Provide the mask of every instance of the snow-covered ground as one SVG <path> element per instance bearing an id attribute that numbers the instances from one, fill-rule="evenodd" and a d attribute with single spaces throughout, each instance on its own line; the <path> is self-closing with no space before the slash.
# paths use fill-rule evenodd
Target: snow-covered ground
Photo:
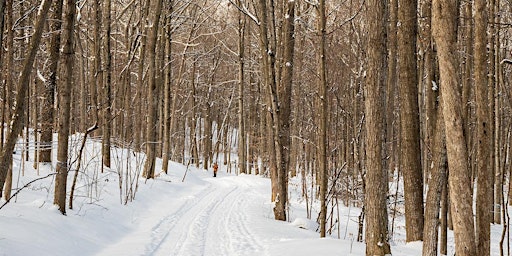
<path id="1" fill-rule="evenodd" d="M 185 166 L 171 162 L 169 174 L 159 174 L 156 179 L 146 180 L 140 176 L 138 182 L 136 173 L 142 170 L 143 157 L 121 149 L 113 149 L 113 168 L 100 171 L 98 153 L 100 147 L 98 143 L 89 143 L 82 165 L 86 170 L 79 175 L 73 210 L 67 209 L 67 216 L 62 216 L 53 204 L 53 177 L 38 181 L 23 190 L 8 204 L 0 210 L 0 255 L 52 255 L 175 255 L 192 256 L 209 255 L 213 256 L 226 255 L 295 255 L 364 255 L 364 244 L 356 242 L 358 209 L 341 208 L 340 240 L 335 238 L 337 231 L 329 238 L 320 239 L 316 230 L 316 223 L 306 218 L 305 204 L 299 196 L 298 186 L 292 186 L 299 180 L 291 180 L 290 222 L 274 221 L 270 198 L 270 180 L 261 176 L 228 174 L 225 166 L 221 164 L 218 177 L 212 177 L 212 172 Z M 30 161 L 23 164 L 19 150 L 15 156 L 13 187 L 18 188 L 39 177 L 43 177 L 52 172 L 50 166 L 40 166 L 38 175 Z M 421 243 L 404 244 L 403 239 L 403 219 L 399 218 L 395 230 L 396 234 L 392 243 L 393 255 L 421 255 Z M 496 245 L 502 228 L 496 225 L 493 229 L 493 255 L 499 255 Z M 129 190 L 135 188 L 138 183 L 134 199 L 124 204 L 127 195 L 134 194 Z M 70 187 L 74 172 L 69 173 Z M 157 161 L 157 170 L 160 170 L 161 161 Z M 312 219 L 317 219 L 314 211 Z"/>

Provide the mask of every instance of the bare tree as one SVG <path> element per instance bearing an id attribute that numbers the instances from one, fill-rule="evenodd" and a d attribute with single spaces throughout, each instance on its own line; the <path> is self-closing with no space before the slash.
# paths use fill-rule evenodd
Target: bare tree
<path id="1" fill-rule="evenodd" d="M 445 126 L 447 151 L 449 167 L 449 192 L 455 237 L 455 242 L 456 254 L 459 256 L 471 256 L 476 255 L 474 224 L 472 206 L 471 180 L 469 176 L 467 158 L 466 144 L 463 129 L 461 108 L 462 109 L 461 95 L 458 89 L 458 69 L 456 53 L 457 41 L 457 16 L 458 2 L 446 0 L 433 0 L 433 14 L 432 25 L 433 37 L 437 45 L 438 52 L 442 100 L 442 104 Z"/>
<path id="2" fill-rule="evenodd" d="M 68 146 L 70 126 L 71 106 L 71 91 L 74 83 L 73 79 L 74 55 L 74 28 L 76 12 L 76 0 L 66 0 L 66 8 L 63 17 L 65 23 L 63 37 L 63 48 L 62 52 L 64 68 L 63 69 L 63 81 L 61 86 L 59 86 L 59 103 L 58 140 L 58 146 L 56 170 L 57 174 L 55 184 L 54 204 L 58 206 L 61 213 L 65 215 L 66 213 L 66 202 L 67 180 L 68 173 L 70 166 L 68 166 Z"/>
<path id="3" fill-rule="evenodd" d="M 156 144 L 156 128 L 157 122 L 156 122 L 158 107 L 157 109 L 158 100 L 156 100 L 158 97 L 158 91 L 156 77 L 156 47 L 159 23 L 161 14 L 162 12 L 163 0 L 158 0 L 155 4 L 155 14 L 149 28 L 148 39 L 148 50 L 149 68 L 148 101 L 148 109 L 146 143 L 146 158 L 143 176 L 146 178 L 154 178 L 155 174 Z"/>
<path id="4" fill-rule="evenodd" d="M 39 152 L 39 162 L 51 162 L 51 153 L 54 119 L 54 102 L 57 77 L 57 70 L 60 53 L 60 41 L 61 35 L 60 31 L 62 26 L 62 18 L 63 0 L 56 0 L 53 5 L 53 12 L 51 13 L 50 28 L 55 33 L 52 33 L 50 40 L 48 72 L 48 76 L 45 82 L 45 87 L 43 95 L 44 100 L 43 101 L 41 131 L 41 142 L 42 148 Z"/>
<path id="5" fill-rule="evenodd" d="M 246 141 L 245 133 L 246 135 L 245 125 L 246 125 L 244 113 L 244 87 L 245 79 L 244 81 L 245 47 L 245 15 L 240 12 L 238 14 L 238 32 L 239 36 L 238 47 L 238 87 L 239 93 L 238 108 L 238 129 L 239 127 L 238 136 L 239 136 L 238 151 L 239 165 L 240 173 L 246 173 L 247 162 L 246 149 Z M 240 7 L 241 2 L 238 0 L 237 3 Z"/>
<path id="6" fill-rule="evenodd" d="M 103 90 L 103 120 L 102 131 L 103 135 L 102 142 L 102 161 L 104 166 L 110 168 L 111 164 L 111 154 L 110 150 L 111 146 L 112 122 L 112 94 L 111 90 L 112 78 L 112 67 L 111 36 L 111 0 L 104 1 L 105 7 L 104 23 L 105 34 L 103 38 L 104 68 L 103 67 L 105 80 L 104 79 Z"/>
<path id="7" fill-rule="evenodd" d="M 489 135 L 491 134 L 490 127 L 487 83 L 488 79 L 487 64 L 488 60 L 487 55 L 487 25 L 488 21 L 487 14 L 487 1 L 483 0 L 474 0 L 473 12 L 475 28 L 474 39 L 474 80 L 476 88 L 477 130 L 477 185 L 476 208 L 476 232 L 477 254 L 483 256 L 490 255 L 490 224 L 493 217 L 491 213 L 493 199 L 492 190 L 492 180 L 493 178 L 490 157 L 489 153 L 491 149 L 490 145 L 491 139 Z"/>
<path id="8" fill-rule="evenodd" d="M 23 69 L 20 75 L 18 85 L 14 111 L 8 131 L 0 157 L 0 188 L 3 188 L 12 158 L 12 154 L 18 135 L 23 130 L 25 99 L 28 89 L 31 72 L 35 57 L 39 47 L 44 26 L 48 12 L 52 2 L 51 0 L 44 0 L 41 4 L 34 26 L 34 33 L 31 38 L 31 42 L 29 51 L 23 63 Z"/>
<path id="9" fill-rule="evenodd" d="M 317 33 L 319 38 L 318 61 L 318 72 L 319 108 L 318 112 L 319 116 L 318 124 L 319 129 L 318 138 L 318 154 L 319 160 L 318 160 L 320 180 L 320 203 L 321 203 L 319 220 L 320 224 L 320 237 L 326 237 L 327 199 L 328 181 L 329 177 L 328 172 L 327 145 L 328 147 L 327 138 L 327 119 L 328 104 L 327 89 L 326 50 L 326 15 L 325 0 L 320 0 L 318 6 L 317 5 L 318 10 Z"/>
<path id="10" fill-rule="evenodd" d="M 399 83 L 400 103 L 400 156 L 400 168 L 403 173 L 404 177 L 405 216 L 406 220 L 406 241 L 410 242 L 413 241 L 423 240 L 423 177 L 420 144 L 420 129 L 418 99 L 418 87 L 416 47 L 416 40 L 418 27 L 416 14 L 417 10 L 417 0 L 407 0 L 405 1 L 400 1 L 400 7 L 398 10 L 398 20 L 401 24 L 398 27 L 398 52 L 399 58 L 398 62 L 400 71 L 398 77 Z"/>
<path id="11" fill-rule="evenodd" d="M 387 191 L 387 182 L 385 172 L 382 167 L 381 155 L 382 143 L 382 111 L 381 90 L 384 85 L 384 68 L 386 55 L 385 40 L 385 21 L 384 17 L 385 5 L 385 1 L 375 0 L 370 0 L 366 2 L 368 10 L 367 23 L 368 21 L 368 39 L 367 52 L 368 56 L 367 73 L 365 84 L 365 112 L 366 144 L 366 182 L 365 201 L 366 229 L 365 233 L 366 243 L 366 255 L 382 255 L 391 254 L 391 251 L 388 239 L 388 221 L 386 197 Z"/>

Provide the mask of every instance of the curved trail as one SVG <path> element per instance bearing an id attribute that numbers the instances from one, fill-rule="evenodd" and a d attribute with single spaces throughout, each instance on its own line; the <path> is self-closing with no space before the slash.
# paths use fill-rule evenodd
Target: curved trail
<path id="1" fill-rule="evenodd" d="M 200 174 L 202 182 L 198 184 L 194 182 L 181 184 L 185 189 L 177 190 L 175 194 L 170 194 L 162 200 L 151 204 L 150 208 L 134 217 L 137 227 L 115 244 L 99 253 L 99 255 L 110 255 L 127 254 L 132 255 L 177 256 L 188 255 L 192 256 L 223 255 L 269 255 L 266 234 L 255 232 L 258 226 L 258 219 L 265 218 L 262 213 L 267 202 L 265 194 L 261 194 L 262 186 L 265 186 L 266 182 L 259 182 L 253 177 L 229 176 L 213 178 L 206 176 L 208 174 Z M 126 251 L 127 246 L 137 244 L 138 251 Z M 194 189 L 188 189 L 191 185 Z"/>

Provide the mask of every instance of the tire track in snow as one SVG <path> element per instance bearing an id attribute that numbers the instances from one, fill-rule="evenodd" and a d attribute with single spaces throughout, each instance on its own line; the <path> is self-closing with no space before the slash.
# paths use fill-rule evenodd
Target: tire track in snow
<path id="1" fill-rule="evenodd" d="M 152 229 L 151 239 L 151 243 L 147 245 L 146 244 L 145 255 L 156 255 L 156 254 L 164 243 L 165 243 L 173 229 L 183 217 L 185 215 L 195 206 L 196 202 L 201 201 L 207 196 L 212 193 L 217 189 L 210 184 L 209 184 L 207 188 L 203 190 L 199 193 L 188 198 L 186 202 L 175 212 L 162 218 Z"/>
<path id="2" fill-rule="evenodd" d="M 250 231 L 250 229 L 247 224 L 249 220 L 247 213 L 248 205 L 247 207 L 248 199 L 241 195 L 244 193 L 238 193 L 230 208 L 228 213 L 225 217 L 224 233 L 229 234 L 229 246 L 232 255 L 262 255 L 264 248 L 260 241 L 254 233 Z"/>
<path id="3" fill-rule="evenodd" d="M 254 193 L 252 189 L 254 185 L 242 179 L 230 177 L 231 178 L 210 179 L 210 184 L 200 192 L 185 201 L 178 210 L 162 218 L 158 223 L 153 226 L 151 236 L 151 242 L 146 246 L 144 255 L 175 255 L 179 256 L 188 255 L 208 256 L 219 255 L 266 255 L 266 250 L 259 237 L 252 231 L 250 211 L 253 198 L 247 196 Z"/>
<path id="4" fill-rule="evenodd" d="M 236 187 L 232 189 L 223 189 L 218 192 L 216 191 L 199 202 L 191 211 L 194 211 L 191 218 L 186 217 L 182 219 L 183 223 L 179 223 L 189 227 L 181 234 L 175 248 L 170 253 L 170 255 L 205 255 L 206 249 L 207 238 L 212 238 L 207 235 L 209 229 L 208 228 L 212 220 L 215 220 L 215 213 L 219 207 L 223 204 L 230 195 L 236 191 Z"/>

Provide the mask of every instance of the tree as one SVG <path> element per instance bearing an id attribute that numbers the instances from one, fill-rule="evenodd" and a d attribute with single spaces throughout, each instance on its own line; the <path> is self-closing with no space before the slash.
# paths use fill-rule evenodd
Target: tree
<path id="1" fill-rule="evenodd" d="M 320 237 L 326 237 L 327 201 L 327 191 L 329 175 L 328 176 L 327 160 L 327 115 L 328 107 L 327 86 L 326 53 L 325 45 L 326 43 L 326 25 L 325 4 L 325 0 L 320 0 L 317 9 L 318 12 L 317 31 L 319 39 L 318 62 L 318 73 L 319 107 L 319 123 L 318 144 L 319 160 L 318 160 L 320 179 L 320 204 L 321 202 L 319 221 L 320 219 Z"/>
<path id="2" fill-rule="evenodd" d="M 483 0 L 474 0 L 473 12 L 475 28 L 474 37 L 474 80 L 476 88 L 477 130 L 477 185 L 476 208 L 476 231 L 477 255 L 485 256 L 490 254 L 490 224 L 493 217 L 490 210 L 493 208 L 492 182 L 493 174 L 490 160 L 491 140 L 490 135 L 492 131 L 488 130 L 490 126 L 489 113 L 488 94 L 487 89 L 488 83 L 487 60 L 487 25 L 488 21 L 487 12 L 487 1 Z"/>
<path id="3" fill-rule="evenodd" d="M 164 89 L 164 106 L 163 110 L 164 118 L 164 127 L 162 156 L 162 171 L 167 174 L 168 170 L 168 166 L 170 151 L 171 136 L 171 132 L 173 125 L 172 121 L 174 117 L 174 112 L 170 112 L 175 110 L 175 104 L 176 100 L 172 100 L 171 91 L 172 89 L 172 68 L 171 63 L 172 59 L 171 56 L 172 50 L 171 46 L 172 36 L 172 26 L 171 22 L 173 7 L 173 1 L 169 1 L 166 3 L 167 11 L 165 21 L 165 62 L 165 66 L 164 70 L 165 74 Z M 173 105 L 171 107 L 171 100 Z"/>
<path id="4" fill-rule="evenodd" d="M 103 120 L 102 131 L 103 135 L 102 142 L 102 161 L 104 166 L 110 168 L 111 164 L 111 151 L 110 153 L 111 144 L 112 124 L 111 126 L 112 118 L 112 94 L 111 90 L 112 78 L 112 67 L 111 38 L 111 0 L 104 1 L 105 5 L 105 19 L 103 23 L 105 27 L 105 34 L 103 39 L 104 47 L 104 76 L 105 78 L 103 86 Z"/>
<path id="5" fill-rule="evenodd" d="M 420 144 L 420 129 L 418 99 L 418 87 L 416 47 L 416 38 L 418 29 L 416 16 L 417 8 L 417 0 L 400 1 L 400 7 L 398 10 L 398 20 L 401 24 L 398 27 L 398 54 L 399 58 L 398 62 L 400 71 L 398 76 L 400 100 L 400 124 L 401 128 L 400 145 L 400 169 L 403 171 L 404 179 L 405 215 L 406 223 L 406 242 L 423 240 L 423 179 Z"/>
<path id="6" fill-rule="evenodd" d="M 423 245 L 423 255 L 427 256 L 432 255 L 437 255 L 438 248 L 439 220 L 440 204 L 443 192 L 446 188 L 447 179 L 446 160 L 446 151 L 444 125 L 444 120 L 442 114 L 442 110 L 438 107 L 437 111 L 438 115 L 432 117 L 436 123 L 435 134 L 432 151 L 433 151 L 432 162 L 430 173 L 430 178 L 428 184 L 428 190 L 426 199 L 425 216 L 423 235 L 424 240 Z"/>
<path id="7" fill-rule="evenodd" d="M 61 34 L 60 32 L 62 25 L 61 17 L 62 19 L 63 0 L 58 0 L 53 3 L 54 8 L 49 21 L 51 30 L 56 32 L 51 34 L 50 41 L 49 54 L 48 75 L 44 84 L 45 86 L 43 97 L 41 125 L 41 137 L 40 139 L 42 148 L 39 152 L 39 162 L 51 162 L 51 157 L 53 136 L 54 114 L 54 102 L 57 78 L 57 70 L 60 53 L 60 46 Z"/>
<path id="8" fill-rule="evenodd" d="M 247 163 L 245 135 L 246 131 L 245 132 L 244 103 L 244 71 L 244 66 L 245 62 L 244 58 L 245 52 L 245 16 L 239 11 L 238 18 L 238 32 L 239 36 L 238 45 L 238 59 L 239 63 L 238 68 L 238 87 L 239 93 L 238 98 L 238 129 L 239 127 L 238 136 L 238 147 L 239 165 L 240 173 L 245 173 L 248 171 L 246 169 Z M 240 1 L 238 1 L 237 5 L 241 6 Z"/>
<path id="9" fill-rule="evenodd" d="M 155 14 L 148 30 L 148 47 L 149 71 L 148 97 L 148 110 L 146 138 L 146 158 L 143 175 L 146 179 L 154 178 L 155 174 L 156 144 L 156 132 L 157 118 L 158 90 L 156 78 L 156 45 L 160 18 L 162 10 L 163 0 L 158 0 L 155 4 Z"/>
<path id="10" fill-rule="evenodd" d="M 387 202 L 386 198 L 387 190 L 387 182 L 382 165 L 381 148 L 382 150 L 382 111 L 381 90 L 384 85 L 384 70 L 386 53 L 385 44 L 385 21 L 384 17 L 385 5 L 385 1 L 375 0 L 367 0 L 368 15 L 367 19 L 369 32 L 367 46 L 368 61 L 367 68 L 367 74 L 365 84 L 365 114 L 366 144 L 366 174 L 365 178 L 366 182 L 365 204 L 366 224 L 365 239 L 366 237 L 366 255 L 385 255 L 391 253 L 388 237 L 388 227 Z"/>
<path id="11" fill-rule="evenodd" d="M 63 17 L 65 24 L 63 36 L 63 48 L 62 52 L 64 64 L 63 73 L 63 83 L 58 87 L 59 91 L 59 117 L 58 125 L 59 129 L 58 134 L 58 146 L 56 172 L 57 172 L 55 184 L 54 204 L 58 206 L 60 211 L 64 216 L 66 213 L 66 203 L 67 177 L 69 169 L 68 162 L 68 146 L 70 126 L 71 106 L 71 91 L 74 81 L 73 82 L 74 54 L 74 30 L 76 6 L 76 0 L 66 0 L 66 8 Z"/>
<path id="12" fill-rule="evenodd" d="M 455 242 L 456 254 L 459 256 L 471 256 L 476 255 L 474 224 L 472 206 L 471 179 L 470 181 L 465 140 L 463 130 L 462 117 L 461 108 L 462 110 L 461 94 L 458 88 L 458 71 L 457 58 L 455 55 L 457 51 L 457 17 L 458 1 L 442 0 L 433 0 L 433 6 L 432 25 L 433 37 L 437 45 L 438 53 L 440 75 L 443 113 L 444 117 L 449 173 L 448 184 L 449 182 L 449 192 L 455 237 Z"/>
<path id="13" fill-rule="evenodd" d="M 29 51 L 23 63 L 23 68 L 19 78 L 18 87 L 14 109 L 10 124 L 4 145 L 2 148 L 0 158 L 0 188 L 3 188 L 12 159 L 12 154 L 18 135 L 23 130 L 25 99 L 28 89 L 30 76 L 32 71 L 32 67 L 39 47 L 44 26 L 48 12 L 52 2 L 51 0 L 46 0 L 41 3 L 34 26 L 34 32 L 32 36 Z"/>

